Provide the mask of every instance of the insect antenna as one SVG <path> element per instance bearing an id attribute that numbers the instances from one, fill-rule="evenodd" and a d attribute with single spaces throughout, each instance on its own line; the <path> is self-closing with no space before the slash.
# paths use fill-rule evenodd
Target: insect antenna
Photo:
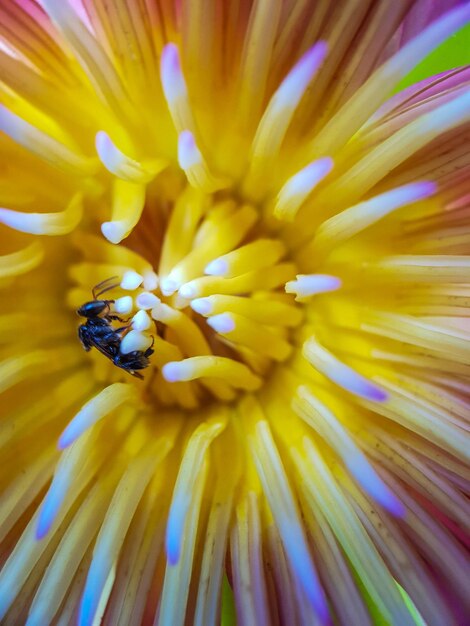
<path id="1" fill-rule="evenodd" d="M 102 281 L 96 285 L 94 287 L 92 291 L 93 297 L 96 300 L 99 296 L 108 291 L 114 288 L 119 286 L 119 282 L 109 285 L 109 282 L 113 280 L 118 279 L 118 276 L 113 276 Z M 100 287 L 104 288 L 97 292 Z"/>

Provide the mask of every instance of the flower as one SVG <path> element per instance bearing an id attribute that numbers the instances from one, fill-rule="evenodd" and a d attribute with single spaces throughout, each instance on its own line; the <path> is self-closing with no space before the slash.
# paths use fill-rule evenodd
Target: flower
<path id="1" fill-rule="evenodd" d="M 463 624 L 468 600 L 465 557 L 467 429 L 470 370 L 469 280 L 470 98 L 468 67 L 445 72 L 389 97 L 395 86 L 423 57 L 470 19 L 468 3 L 443 12 L 430 3 L 262 1 L 81 0 L 3 0 L 0 4 L 1 137 L 0 279 L 3 292 L 0 332 L 2 342 L 0 443 L 2 456 L 0 614 L 7 624 L 94 623 L 179 625 L 219 623 L 221 587 L 226 572 L 233 590 L 240 624 L 371 624 L 377 611 L 388 623 L 403 626 L 414 622 L 399 589 L 403 588 L 429 626 Z"/>

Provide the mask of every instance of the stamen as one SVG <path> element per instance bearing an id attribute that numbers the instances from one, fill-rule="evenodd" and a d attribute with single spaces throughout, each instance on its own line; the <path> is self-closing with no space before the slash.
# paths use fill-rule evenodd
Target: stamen
<path id="1" fill-rule="evenodd" d="M 193 134 L 188 130 L 184 130 L 179 134 L 178 141 L 178 162 L 180 166 L 184 171 L 191 186 L 207 193 L 211 193 L 227 186 L 228 182 L 219 177 L 214 176 L 210 171 L 208 166 L 202 154 L 197 145 Z"/>
<path id="2" fill-rule="evenodd" d="M 298 211 L 314 188 L 326 177 L 333 167 L 333 162 L 331 158 L 326 157 L 317 160 L 311 163 L 295 174 L 287 181 L 277 195 L 273 212 L 276 218 L 287 221 L 293 221 Z"/>
<path id="3" fill-rule="evenodd" d="M 145 185 L 132 183 L 119 179 L 115 179 L 113 187 L 112 221 L 104 222 L 101 227 L 103 235 L 112 243 L 119 243 L 128 236 L 140 219 L 144 207 L 145 199 Z"/>
<path id="4" fill-rule="evenodd" d="M 121 342 L 120 347 L 120 352 L 123 354 L 128 354 L 135 351 L 144 351 L 149 348 L 152 342 L 152 338 L 144 334 L 139 331 L 134 329 L 128 332 L 124 337 Z"/>
<path id="5" fill-rule="evenodd" d="M 259 388 L 263 381 L 257 376 L 244 364 L 229 358 L 216 356 L 201 356 L 189 358 L 178 362 L 170 362 L 165 365 L 162 370 L 163 376 L 168 382 L 187 381 L 194 380 L 204 377 L 220 378 L 229 381 L 232 386 L 249 391 L 253 391 Z"/>
<path id="6" fill-rule="evenodd" d="M 211 317 L 207 321 L 208 325 L 212 327 L 215 331 L 222 334 L 232 332 L 235 328 L 235 323 L 232 317 L 229 313 L 225 313 Z"/>
<path id="7" fill-rule="evenodd" d="M 211 261 L 205 268 L 204 272 L 208 275 L 231 277 L 243 274 L 257 269 L 273 265 L 285 254 L 285 247 L 279 240 L 259 239 L 249 244 L 247 244 Z"/>
<path id="8" fill-rule="evenodd" d="M 149 182 L 161 171 L 168 165 L 167 161 L 163 159 L 153 161 L 145 164 L 137 161 L 126 155 L 116 147 L 107 133 L 103 131 L 99 131 L 96 136 L 95 143 L 97 152 L 102 162 L 106 169 L 119 178 L 133 183 L 144 184 Z"/>
<path id="9" fill-rule="evenodd" d="M 285 288 L 286 293 L 291 293 L 296 294 L 295 301 L 304 301 L 315 295 L 323 293 L 330 292 L 340 289 L 342 285 L 342 281 L 337 277 L 328 275 L 316 274 L 312 274 L 310 275 L 297 275 L 296 280 L 287 282 Z"/>
<path id="10" fill-rule="evenodd" d="M 374 402 L 385 402 L 388 397 L 387 393 L 379 387 L 375 385 L 347 365 L 343 363 L 330 352 L 324 348 L 312 337 L 304 343 L 303 350 L 303 355 L 310 364 L 322 373 L 333 382 L 347 391 Z"/>
<path id="11" fill-rule="evenodd" d="M 124 403 L 135 398 L 135 389 L 130 385 L 122 383 L 114 383 L 104 389 L 84 405 L 64 430 L 59 439 L 58 445 L 60 449 L 64 449 L 71 445 L 73 442 L 98 421 Z"/>
<path id="12" fill-rule="evenodd" d="M 314 248 L 328 249 L 334 247 L 372 225 L 393 211 L 407 205 L 427 198 L 435 194 L 437 188 L 435 183 L 429 181 L 413 183 L 393 189 L 343 211 L 324 222 L 315 233 Z"/>
<path id="13" fill-rule="evenodd" d="M 55 213 L 24 213 L 3 208 L 0 208 L 0 222 L 16 230 L 30 234 L 43 235 L 61 235 L 66 234 L 74 230 L 81 220 L 83 212 L 82 202 L 82 198 L 80 194 L 76 194 L 69 203 L 64 211 Z"/>

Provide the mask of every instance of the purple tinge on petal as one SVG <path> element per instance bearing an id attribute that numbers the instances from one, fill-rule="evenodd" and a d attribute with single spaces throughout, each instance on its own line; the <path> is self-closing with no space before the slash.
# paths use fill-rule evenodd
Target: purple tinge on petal
<path id="1" fill-rule="evenodd" d="M 309 601 L 319 618 L 322 624 L 326 624 L 330 623 L 329 610 L 324 593 L 314 568 L 309 551 L 306 548 L 304 540 L 298 540 L 296 529 L 293 525 L 292 532 L 283 533 L 283 537 L 291 565 Z"/>
<path id="2" fill-rule="evenodd" d="M 178 141 L 178 161 L 181 168 L 186 170 L 202 160 L 193 135 L 189 130 L 184 130 L 179 134 Z"/>
<path id="3" fill-rule="evenodd" d="M 82 432 L 80 428 L 75 419 L 73 419 L 66 427 L 60 436 L 58 442 L 58 448 L 61 450 L 68 448 L 78 437 Z"/>
<path id="4" fill-rule="evenodd" d="M 341 364 L 336 370 L 332 370 L 329 375 L 329 378 L 348 391 L 373 402 L 385 402 L 388 398 L 387 392 L 374 384 L 345 364 Z"/>
<path id="5" fill-rule="evenodd" d="M 432 76 L 410 86 L 391 97 L 372 115 L 365 125 L 365 129 L 383 120 L 392 114 L 400 113 L 401 110 L 409 112 L 409 109 L 414 105 L 421 104 L 425 101 L 433 102 L 433 97 L 447 92 L 451 95 L 454 89 L 467 84 L 470 80 L 470 67 L 464 67 L 462 68 L 449 70 Z M 416 115 L 421 115 L 421 109 L 416 106 Z"/>
<path id="6" fill-rule="evenodd" d="M 36 527 L 35 535 L 37 540 L 43 539 L 49 531 L 52 525 L 63 500 L 64 490 L 63 485 L 56 485 L 53 484 L 46 495 L 40 510 Z"/>
<path id="7" fill-rule="evenodd" d="M 183 496 L 177 496 L 173 501 L 169 512 L 167 526 L 165 543 L 168 562 L 171 565 L 176 565 L 180 557 L 186 518 L 189 507 L 189 499 Z"/>
<path id="8" fill-rule="evenodd" d="M 180 366 L 179 362 L 167 362 L 162 368 L 162 374 L 164 378 L 167 382 L 176 382 L 181 380 L 180 375 Z"/>
<path id="9" fill-rule="evenodd" d="M 94 560 L 89 570 L 81 601 L 78 619 L 77 622 L 78 626 L 92 626 L 99 603 L 102 591 L 102 585 L 101 581 L 103 577 L 103 573 L 100 568 L 98 563 Z"/>
<path id="10" fill-rule="evenodd" d="M 161 80 L 166 99 L 172 101 L 182 94 L 185 90 L 185 85 L 182 73 L 178 49 L 176 45 L 172 43 L 168 43 L 162 50 L 160 66 Z"/>
<path id="11" fill-rule="evenodd" d="M 432 181 L 419 181 L 421 182 L 411 183 L 394 189 L 382 195 L 389 202 L 393 202 L 394 206 L 398 208 L 429 197 L 433 195 L 437 192 L 437 184 Z"/>
<path id="12" fill-rule="evenodd" d="M 403 517 L 406 511 L 403 505 L 382 480 L 376 472 L 365 456 L 358 452 L 353 458 L 347 460 L 347 464 L 348 468 L 362 486 L 366 492 L 370 494 L 372 498 L 393 515 L 397 517 Z"/>
<path id="13" fill-rule="evenodd" d="M 326 55 L 327 50 L 327 46 L 326 42 L 320 41 L 310 48 L 301 58 L 283 81 L 275 96 L 277 105 L 292 106 L 296 106 L 312 78 L 321 65 Z"/>

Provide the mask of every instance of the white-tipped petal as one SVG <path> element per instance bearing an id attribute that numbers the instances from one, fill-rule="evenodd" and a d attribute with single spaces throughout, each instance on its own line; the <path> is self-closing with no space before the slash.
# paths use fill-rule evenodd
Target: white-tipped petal
<path id="1" fill-rule="evenodd" d="M 226 357 L 210 355 L 205 355 L 187 358 L 181 361 L 172 361 L 165 364 L 162 369 L 163 377 L 169 382 L 177 382 L 194 380 L 205 377 L 212 378 L 217 378 L 230 381 L 232 387 L 253 391 L 259 388 L 263 381 L 251 371 L 247 365 Z"/>
<path id="2" fill-rule="evenodd" d="M 185 130 L 180 133 L 178 140 L 178 161 L 181 168 L 186 171 L 197 166 L 201 166 L 203 161 L 202 155 L 196 144 L 193 134 L 189 130 Z"/>
<path id="3" fill-rule="evenodd" d="M 112 243 L 117 244 L 125 238 L 126 234 L 126 225 L 123 221 L 115 220 L 117 221 L 104 222 L 101 226 L 101 231 L 105 238 Z"/>
<path id="4" fill-rule="evenodd" d="M 179 99 L 185 97 L 187 93 L 185 81 L 182 73 L 178 47 L 172 43 L 168 43 L 162 50 L 160 66 L 160 72 L 162 85 L 165 97 L 168 103 L 174 103 Z"/>
<path id="5" fill-rule="evenodd" d="M 167 277 L 161 280 L 161 282 L 160 287 L 161 291 L 164 296 L 171 296 L 177 291 L 179 287 L 178 283 L 174 280 L 168 277 Z"/>
<path id="6" fill-rule="evenodd" d="M 206 298 L 196 298 L 191 301 L 190 305 L 193 310 L 197 313 L 204 315 L 208 315 L 212 312 L 213 306 L 211 302 Z"/>
<path id="7" fill-rule="evenodd" d="M 314 244 L 316 248 L 334 248 L 344 241 L 352 237 L 372 225 L 392 212 L 405 206 L 427 198 L 435 193 L 437 188 L 436 184 L 431 181 L 422 181 L 395 188 L 349 208 L 326 220 L 316 231 Z"/>
<path id="8" fill-rule="evenodd" d="M 161 300 L 154 294 L 150 292 L 141 292 L 136 298 L 136 303 L 139 308 L 144 309 L 150 309 L 156 306 Z"/>
<path id="9" fill-rule="evenodd" d="M 351 435 L 331 410 L 313 394 L 307 386 L 303 385 L 297 389 L 297 395 L 293 401 L 292 406 L 296 413 L 316 430 L 338 454 L 343 460 L 351 473 L 359 483 L 374 499 L 395 516 L 400 517 L 405 513 L 403 505 L 382 480 L 366 457 L 359 448 Z"/>
<path id="10" fill-rule="evenodd" d="M 166 165 L 166 161 L 162 160 L 152 162 L 152 169 L 145 168 L 140 162 L 136 161 L 123 153 L 113 142 L 107 133 L 103 131 L 99 131 L 96 136 L 95 143 L 96 149 L 101 161 L 108 171 L 120 178 L 129 182 L 140 183 L 146 183 L 152 180 L 158 172 L 162 170 Z"/>
<path id="11" fill-rule="evenodd" d="M 269 159 L 270 155 L 276 154 L 284 138 L 295 111 L 300 101 L 313 77 L 318 70 L 326 54 L 327 47 L 325 42 L 319 42 L 305 53 L 289 73 L 273 96 L 259 124 L 252 147 L 252 152 L 254 159 Z"/>
<path id="12" fill-rule="evenodd" d="M 225 276 L 228 272 L 229 268 L 227 262 L 223 259 L 215 259 L 209 263 L 205 268 L 204 272 L 206 275 L 221 276 Z"/>
<path id="13" fill-rule="evenodd" d="M 294 219 L 301 206 L 315 187 L 322 181 L 333 168 L 333 160 L 328 157 L 323 157 L 311 163 L 295 174 L 286 182 L 279 192 L 275 202 L 274 215 L 279 219 L 290 221 Z"/>
<path id="14" fill-rule="evenodd" d="M 153 291 L 158 288 L 159 281 L 158 276 L 153 270 L 149 270 L 143 273 L 143 279 L 144 277 L 143 283 L 144 289 L 149 291 Z"/>
<path id="15" fill-rule="evenodd" d="M 342 283 L 340 278 L 331 275 L 315 274 L 309 275 L 297 275 L 296 280 L 287 282 L 285 286 L 285 291 L 296 295 L 296 300 L 302 300 L 308 298 L 317 294 L 329 292 L 337 290 L 341 287 Z"/>
<path id="16" fill-rule="evenodd" d="M 197 144 L 194 136 L 192 132 L 186 129 L 179 134 L 178 141 L 178 161 L 181 168 L 184 171 L 191 186 L 209 193 L 226 186 L 225 181 L 212 175 L 206 162 Z"/>
<path id="17" fill-rule="evenodd" d="M 132 270 L 128 270 L 130 271 L 125 272 L 120 285 L 123 289 L 128 290 L 134 290 L 142 284 L 143 280 L 143 276 Z"/>
<path id="18" fill-rule="evenodd" d="M 310 364 L 321 372 L 333 382 L 347 391 L 365 399 L 375 402 L 385 402 L 388 398 L 388 394 L 381 388 L 357 372 L 352 368 L 338 359 L 335 355 L 321 345 L 312 337 L 304 343 L 303 350 L 303 355 Z"/>
<path id="19" fill-rule="evenodd" d="M 133 316 L 132 321 L 132 326 L 134 330 L 139 331 L 143 331 L 148 330 L 151 326 L 152 322 L 150 317 L 144 310 L 140 310 Z"/>
<path id="20" fill-rule="evenodd" d="M 128 354 L 135 351 L 144 351 L 149 348 L 152 342 L 152 338 L 148 336 L 137 330 L 132 330 L 125 335 L 121 342 L 120 347 L 120 352 L 123 354 Z"/>
<path id="21" fill-rule="evenodd" d="M 38 235 L 62 235 L 71 232 L 79 223 L 82 217 L 82 200 L 81 195 L 77 194 L 68 205 L 64 211 L 53 213 L 26 213 L 4 208 L 0 208 L 0 222 L 18 231 Z"/>
<path id="22" fill-rule="evenodd" d="M 179 295 L 184 298 L 186 299 L 190 299 L 194 298 L 198 295 L 198 291 L 196 286 L 192 283 L 194 282 L 192 281 L 188 283 L 186 283 L 179 288 Z"/>
<path id="23" fill-rule="evenodd" d="M 7 278 L 25 273 L 38 266 L 42 261 L 44 257 L 44 251 L 43 246 L 37 241 L 35 241 L 17 252 L 9 253 L 11 254 L 0 255 L 0 279 Z"/>
<path id="24" fill-rule="evenodd" d="M 92 175 L 97 171 L 98 160 L 82 156 L 72 148 L 59 141 L 54 137 L 44 132 L 10 111 L 4 106 L 0 104 L 0 130 L 9 136 L 17 143 L 21 145 L 31 152 L 59 168 L 73 174 Z"/>
<path id="25" fill-rule="evenodd" d="M 208 325 L 212 327 L 216 332 L 221 333 L 228 333 L 232 332 L 235 328 L 235 322 L 232 317 L 229 313 L 224 313 L 222 314 L 216 315 L 207 319 Z"/>
<path id="26" fill-rule="evenodd" d="M 160 75 L 164 94 L 174 126 L 178 134 L 186 129 L 195 130 L 195 124 L 188 96 L 187 88 L 181 65 L 179 50 L 175 44 L 169 42 L 162 50 L 160 62 Z"/>
<path id="27" fill-rule="evenodd" d="M 123 297 L 116 299 L 114 305 L 114 312 L 121 314 L 127 314 L 131 312 L 133 307 L 133 301 L 131 296 L 123 296 Z"/>
<path id="28" fill-rule="evenodd" d="M 144 207 L 146 194 L 146 188 L 145 184 L 140 184 L 117 178 L 115 178 L 113 184 L 112 211 L 112 219 L 102 224 L 101 229 L 104 236 L 112 243 L 117 244 L 129 235 L 138 222 L 141 216 Z"/>
<path id="29" fill-rule="evenodd" d="M 164 378 L 167 382 L 179 382 L 185 380 L 185 369 L 184 362 L 179 362 L 173 361 L 165 364 L 162 369 L 162 374 Z"/>
<path id="30" fill-rule="evenodd" d="M 134 396 L 134 390 L 132 386 L 124 383 L 114 383 L 104 389 L 84 405 L 67 426 L 61 435 L 58 444 L 60 449 L 65 449 L 75 441 L 82 434 L 99 420 L 126 401 Z"/>

